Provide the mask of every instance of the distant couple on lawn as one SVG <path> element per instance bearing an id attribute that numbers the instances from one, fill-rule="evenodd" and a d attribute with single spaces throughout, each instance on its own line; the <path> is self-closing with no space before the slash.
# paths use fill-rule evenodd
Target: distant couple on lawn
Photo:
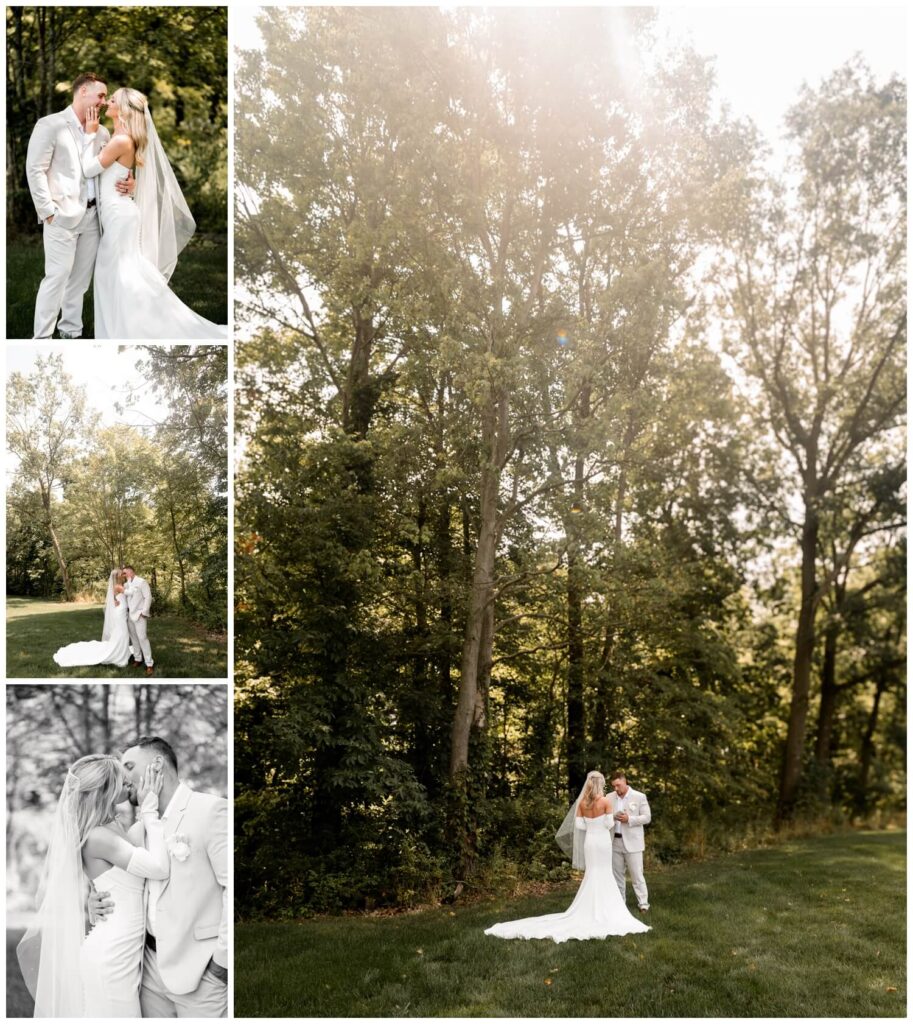
<path id="1" fill-rule="evenodd" d="M 110 573 L 105 603 L 104 623 L 101 640 L 79 641 L 60 648 L 52 657 L 60 668 L 102 665 L 145 667 L 146 677 L 154 674 L 153 654 L 147 632 L 152 603 L 152 593 L 148 582 L 136 574 L 132 565 L 126 565 Z"/>
<path id="2" fill-rule="evenodd" d="M 650 931 L 649 926 L 629 912 L 626 906 L 626 871 L 630 875 L 640 914 L 650 910 L 648 892 L 643 872 L 644 828 L 652 819 L 646 795 L 629 787 L 624 772 L 616 772 L 611 779 L 613 794 L 606 795 L 606 779 L 599 771 L 591 771 L 577 799 L 571 807 L 555 837 L 558 844 L 571 859 L 573 867 L 585 871 L 580 887 L 569 909 L 565 912 L 496 924 L 486 930 L 486 934 L 504 938 L 540 939 L 548 938 L 560 943 L 570 939 L 595 939 Z"/>

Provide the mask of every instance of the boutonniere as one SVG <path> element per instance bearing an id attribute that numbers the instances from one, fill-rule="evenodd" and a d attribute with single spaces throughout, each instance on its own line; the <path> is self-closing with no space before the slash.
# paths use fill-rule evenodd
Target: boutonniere
<path id="1" fill-rule="evenodd" d="M 638 805 L 635 801 L 628 804 L 628 810 L 632 813 L 636 813 Z"/>
<path id="2" fill-rule="evenodd" d="M 166 838 L 166 847 L 171 857 L 180 862 L 184 861 L 189 857 L 191 850 L 189 837 L 184 834 L 176 832 Z"/>

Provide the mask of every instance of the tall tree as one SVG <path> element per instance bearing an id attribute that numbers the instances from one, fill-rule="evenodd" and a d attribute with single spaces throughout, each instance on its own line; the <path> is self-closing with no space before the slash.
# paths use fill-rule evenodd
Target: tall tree
<path id="1" fill-rule="evenodd" d="M 790 706 L 780 779 L 777 820 L 782 822 L 793 814 L 801 780 L 816 638 L 816 615 L 831 580 L 821 574 L 818 562 L 822 506 L 841 487 L 859 456 L 899 426 L 904 403 L 905 277 L 905 89 L 897 78 L 878 87 L 865 67 L 856 60 L 837 71 L 817 89 L 806 86 L 786 121 L 795 150 L 795 188 L 769 180 L 746 181 L 750 197 L 745 219 L 727 237 L 733 255 L 727 261 L 729 314 L 738 331 L 735 338 L 742 367 L 754 379 L 767 425 L 794 469 L 790 476 L 799 505 L 800 602 L 796 624 Z"/>

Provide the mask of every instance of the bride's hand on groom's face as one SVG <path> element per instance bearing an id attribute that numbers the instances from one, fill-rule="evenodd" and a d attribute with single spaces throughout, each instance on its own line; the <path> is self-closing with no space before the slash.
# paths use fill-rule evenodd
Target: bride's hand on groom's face
<path id="1" fill-rule="evenodd" d="M 163 780 L 161 771 L 157 770 L 154 765 L 149 765 L 145 770 L 137 788 L 137 799 L 140 806 L 144 803 L 145 797 L 150 794 L 159 795 L 162 788 Z"/>
<path id="2" fill-rule="evenodd" d="M 85 130 L 87 134 L 91 134 L 97 132 L 99 125 L 99 108 L 96 106 L 90 106 L 86 111 Z"/>

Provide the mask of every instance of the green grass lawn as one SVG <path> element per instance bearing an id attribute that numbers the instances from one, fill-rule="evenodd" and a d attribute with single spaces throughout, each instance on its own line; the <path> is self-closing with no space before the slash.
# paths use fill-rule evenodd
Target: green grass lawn
<path id="1" fill-rule="evenodd" d="M 235 930 L 235 1012 L 238 1017 L 287 1016 L 604 1016 L 608 1017 L 905 1016 L 906 1001 L 905 956 L 905 833 L 860 832 L 804 840 L 714 860 L 680 865 L 649 874 L 652 931 L 642 935 L 587 942 L 516 941 L 484 936 L 483 930 L 496 921 L 561 911 L 571 902 L 573 885 L 544 897 L 388 916 L 347 916 L 282 923 L 239 923 Z"/>
<path id="2" fill-rule="evenodd" d="M 182 252 L 169 286 L 192 309 L 210 321 L 226 325 L 228 308 L 227 241 L 224 236 L 209 236 L 205 238 L 195 237 Z M 32 337 L 35 298 L 43 275 L 44 261 L 41 236 L 36 234 L 33 238 L 18 238 L 7 243 L 7 339 L 28 339 Z M 84 310 L 84 338 L 94 338 L 93 289 L 90 285 L 85 297 Z"/>
<path id="3" fill-rule="evenodd" d="M 67 605 L 59 602 L 7 597 L 7 677 L 12 678 L 117 678 L 123 680 L 144 680 L 142 670 L 104 666 L 61 669 L 53 662 L 52 656 L 62 645 L 81 640 L 100 639 L 104 616 L 103 605 L 85 604 Z M 185 618 L 172 614 L 153 615 L 148 627 L 157 678 L 227 678 L 226 636 L 212 634 Z"/>

